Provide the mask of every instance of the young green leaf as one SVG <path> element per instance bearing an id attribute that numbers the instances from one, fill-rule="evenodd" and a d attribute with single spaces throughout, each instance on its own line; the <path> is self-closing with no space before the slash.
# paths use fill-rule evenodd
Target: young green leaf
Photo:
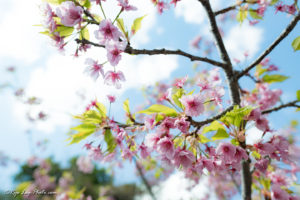
<path id="1" fill-rule="evenodd" d="M 106 129 L 105 132 L 104 139 L 107 145 L 107 151 L 110 153 L 112 153 L 116 147 L 117 144 L 116 143 L 115 138 L 114 138 L 110 129 Z"/>
<path id="2" fill-rule="evenodd" d="M 141 27 L 141 23 L 143 19 L 146 15 L 143 16 L 135 19 L 131 28 L 132 35 L 134 35 Z"/>
<path id="3" fill-rule="evenodd" d="M 241 23 L 246 19 L 248 14 L 248 10 L 246 9 L 241 7 L 236 17 L 237 21 Z"/>
<path id="4" fill-rule="evenodd" d="M 249 13 L 252 18 L 255 19 L 263 19 L 262 16 L 258 15 L 257 10 L 251 9 L 249 9 Z"/>
<path id="5" fill-rule="evenodd" d="M 292 46 L 294 50 L 295 51 L 296 51 L 300 50 L 300 36 L 297 37 L 297 39 L 296 37 L 292 43 Z"/>
<path id="6" fill-rule="evenodd" d="M 299 89 L 296 93 L 297 100 L 300 101 L 300 91 Z"/>
<path id="7" fill-rule="evenodd" d="M 170 116 L 175 117 L 179 114 L 174 109 L 160 104 L 155 104 L 151 106 L 148 109 L 137 112 L 139 113 L 150 114 L 161 113 L 167 115 L 165 116 Z"/>
<path id="8" fill-rule="evenodd" d="M 118 27 L 122 32 L 125 36 L 127 40 L 128 41 L 129 41 L 129 37 L 128 32 L 125 27 L 124 22 L 122 18 L 118 18 L 117 21 L 117 25 Z"/>
<path id="9" fill-rule="evenodd" d="M 229 134 L 226 132 L 227 131 L 221 128 L 220 129 L 219 128 L 214 136 L 212 136 L 212 139 L 213 141 L 218 140 L 225 139 L 229 137 Z"/>
<path id="10" fill-rule="evenodd" d="M 211 124 L 203 128 L 203 129 L 202 133 L 204 134 L 211 131 L 215 131 L 219 129 L 221 129 L 225 130 L 224 126 L 219 122 L 217 121 L 213 121 Z"/>
<path id="11" fill-rule="evenodd" d="M 49 3 L 54 5 L 58 5 L 67 0 L 43 0 Z"/>
<path id="12" fill-rule="evenodd" d="M 172 98 L 175 104 L 182 109 L 183 109 L 183 105 L 182 104 L 179 100 L 182 96 L 184 94 L 184 90 L 181 88 L 179 89 L 175 90 L 177 91 L 172 95 Z"/>
<path id="13" fill-rule="evenodd" d="M 130 113 L 129 103 L 129 99 L 128 99 L 124 101 L 123 104 L 123 108 L 126 113 Z"/>
<path id="14" fill-rule="evenodd" d="M 61 37 L 67 37 L 71 35 L 72 35 L 72 34 L 74 30 L 74 29 L 73 27 L 69 27 L 61 25 L 60 27 L 59 25 L 55 31 L 58 32 Z"/>
<path id="15" fill-rule="evenodd" d="M 263 81 L 267 83 L 282 82 L 289 78 L 290 77 L 278 74 L 274 74 L 272 75 L 264 75 L 262 79 L 263 79 Z"/>
<path id="16" fill-rule="evenodd" d="M 82 29 L 81 30 L 79 34 L 79 38 L 80 40 L 84 39 L 89 40 L 90 39 L 90 35 L 87 27 L 86 27 Z"/>
<path id="17" fill-rule="evenodd" d="M 92 124 L 82 124 L 80 125 L 72 128 L 70 129 L 78 131 L 78 133 L 71 135 L 71 142 L 68 144 L 72 144 L 77 143 L 84 139 L 96 131 L 96 125 Z"/>

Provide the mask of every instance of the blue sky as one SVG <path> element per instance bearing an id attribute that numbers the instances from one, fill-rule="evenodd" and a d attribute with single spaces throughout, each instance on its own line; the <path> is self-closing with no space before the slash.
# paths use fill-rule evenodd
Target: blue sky
<path id="1" fill-rule="evenodd" d="M 119 65 L 121 70 L 125 73 L 127 80 L 120 92 L 104 85 L 102 80 L 94 82 L 83 73 L 85 56 L 76 60 L 70 55 L 74 52 L 67 50 L 64 55 L 58 53 L 47 37 L 38 34 L 40 28 L 32 25 L 41 23 L 38 8 L 39 0 L 30 1 L 14 0 L 8 1 L 0 0 L 1 8 L 0 28 L 4 30 L 0 34 L 0 58 L 1 82 L 8 80 L 25 87 L 29 95 L 35 95 L 43 99 L 43 103 L 38 109 L 45 109 L 50 115 L 48 121 L 33 126 L 25 121 L 25 112 L 27 108 L 15 99 L 8 90 L 2 91 L 0 99 L 0 113 L 1 131 L 0 150 L 13 158 L 17 158 L 23 161 L 31 155 L 26 130 L 31 129 L 33 137 L 37 140 L 45 138 L 49 138 L 49 146 L 46 152 L 35 152 L 39 155 L 45 157 L 51 155 L 58 161 L 64 163 L 72 156 L 85 153 L 82 149 L 82 144 L 68 146 L 65 141 L 69 127 L 74 123 L 71 119 L 71 115 L 82 111 L 88 101 L 96 97 L 107 104 L 106 94 L 115 94 L 118 98 L 116 105 L 112 111 L 112 115 L 120 112 L 122 102 L 129 97 L 132 105 L 140 104 L 144 101 L 139 88 L 143 85 L 153 84 L 157 81 L 168 81 L 175 77 L 181 77 L 193 74 L 192 63 L 185 58 L 177 56 L 137 56 L 125 56 Z M 132 0 L 141 10 L 124 17 L 129 28 L 133 19 L 147 13 L 147 16 L 143 22 L 142 29 L 132 41 L 132 46 L 142 48 L 150 48 L 164 47 L 172 49 L 179 48 L 197 55 L 204 55 L 201 51 L 193 51 L 189 45 L 190 40 L 199 34 L 209 39 L 209 28 L 205 19 L 205 14 L 196 0 L 185 0 L 179 3 L 176 9 L 172 9 L 159 16 L 148 0 Z M 228 47 L 231 58 L 243 58 L 242 54 L 247 50 L 251 53 L 248 59 L 235 68 L 242 69 L 265 49 L 281 32 L 292 18 L 284 14 L 274 14 L 274 9 L 267 13 L 264 21 L 253 27 L 249 26 L 247 22 L 242 25 L 229 23 L 225 24 L 225 43 Z M 286 102 L 295 99 L 295 94 L 299 87 L 299 52 L 294 52 L 291 46 L 293 39 L 299 36 L 300 29 L 299 25 L 269 56 L 272 62 L 280 67 L 280 73 L 291 77 L 284 83 L 271 85 L 272 87 L 281 88 L 284 92 L 282 100 Z M 278 129 L 288 125 L 290 120 L 299 118 L 299 113 L 295 113 L 291 108 L 279 113 L 275 113 L 270 116 L 272 127 Z M 11 175 L 16 172 L 17 166 L 13 166 L 0 171 L 0 190 L 12 187 Z M 123 183 L 137 180 L 133 170 L 128 163 L 124 168 L 117 173 L 117 183 Z M 3 72 L 6 67 L 12 65 L 18 68 L 17 78 L 8 76 Z M 105 55 L 104 51 L 98 49 L 90 51 L 87 56 L 97 57 L 100 61 Z M 212 4 L 216 7 L 236 1 L 225 1 L 214 0 Z M 79 91 L 86 94 L 88 99 L 81 101 L 75 93 Z M 242 81 L 243 87 L 251 87 L 254 85 L 245 77 Z M 112 5 L 107 5 L 107 13 L 116 13 Z M 202 64 L 200 68 L 208 68 L 207 64 Z M 218 59 L 218 55 L 214 53 L 212 57 Z"/>

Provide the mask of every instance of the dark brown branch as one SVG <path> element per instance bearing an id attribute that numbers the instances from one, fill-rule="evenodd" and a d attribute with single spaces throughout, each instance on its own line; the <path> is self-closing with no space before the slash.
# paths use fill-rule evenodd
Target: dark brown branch
<path id="1" fill-rule="evenodd" d="M 207 119 L 203 121 L 198 122 L 193 120 L 191 117 L 188 118 L 191 123 L 191 125 L 198 128 L 198 130 L 203 126 L 212 122 L 219 119 L 223 116 L 228 112 L 232 110 L 233 108 L 233 106 L 228 107 L 227 109 L 215 116 Z"/>
<path id="2" fill-rule="evenodd" d="M 284 104 L 281 105 L 267 110 L 262 111 L 262 114 L 268 114 L 273 112 L 278 111 L 284 108 L 291 107 L 295 107 L 300 108 L 300 106 L 296 104 L 296 103 L 300 102 L 299 100 L 297 100 Z"/>
<path id="3" fill-rule="evenodd" d="M 236 77 L 236 73 L 233 69 L 231 61 L 224 44 L 222 37 L 218 28 L 214 13 L 211 7 L 209 0 L 198 0 L 203 6 L 205 9 L 207 13 L 211 27 L 211 30 L 213 35 L 216 42 L 217 47 L 219 51 L 220 57 L 221 55 L 222 61 L 227 65 L 223 68 L 225 71 L 226 77 L 229 82 L 229 86 L 231 95 L 231 98 L 233 102 L 233 104 L 238 105 L 240 104 L 240 98 L 239 87 L 238 82 Z"/>
<path id="4" fill-rule="evenodd" d="M 290 23 L 286 28 L 280 35 L 265 51 L 249 66 L 243 70 L 239 73 L 237 78 L 239 79 L 240 78 L 246 74 L 263 60 L 266 56 L 270 54 L 281 41 L 289 35 L 289 34 L 295 27 L 299 21 L 300 19 L 300 12 L 299 12 Z"/>
<path id="5" fill-rule="evenodd" d="M 256 1 L 251 1 L 253 2 L 245 0 L 244 0 L 242 1 L 241 1 L 235 4 L 222 9 L 214 12 L 215 16 L 229 12 L 229 11 L 234 10 L 239 6 L 240 6 L 244 3 L 248 3 L 253 4 L 258 2 Z"/>
<path id="6" fill-rule="evenodd" d="M 162 55 L 160 54 L 167 55 L 178 55 L 183 56 L 188 58 L 192 61 L 200 61 L 208 63 L 219 67 L 224 68 L 225 64 L 222 63 L 205 57 L 193 56 L 195 55 L 190 54 L 178 49 L 179 50 L 169 50 L 162 48 L 164 49 L 153 49 L 149 50 L 145 49 L 135 49 L 128 45 L 124 51 L 125 53 L 139 55 L 143 55 L 141 54 L 148 55 Z M 98 44 L 85 39 L 81 40 L 79 39 L 74 40 L 78 43 L 87 44 L 89 44 L 98 47 L 104 48 L 106 46 Z"/>

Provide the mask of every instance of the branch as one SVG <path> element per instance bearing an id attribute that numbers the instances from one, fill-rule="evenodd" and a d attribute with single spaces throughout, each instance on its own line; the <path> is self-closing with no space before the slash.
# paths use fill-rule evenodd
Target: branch
<path id="1" fill-rule="evenodd" d="M 245 3 L 254 4 L 258 2 L 256 1 L 250 1 L 250 2 L 246 0 L 242 0 L 244 1 L 240 1 L 233 5 L 229 6 L 225 8 L 214 12 L 215 16 L 226 13 L 237 8 L 238 6 L 242 6 L 240 5 Z"/>
<path id="2" fill-rule="evenodd" d="M 195 121 L 190 117 L 188 119 L 191 123 L 191 125 L 198 128 L 199 129 L 203 126 L 212 122 L 219 119 L 225 115 L 225 114 L 233 109 L 233 106 L 228 107 L 227 109 L 215 116 L 199 122 Z"/>
<path id="3" fill-rule="evenodd" d="M 231 61 L 224 44 L 222 37 L 218 28 L 214 13 L 211 7 L 209 0 L 198 0 L 203 6 L 205 9 L 207 13 L 211 27 L 211 30 L 213 35 L 216 42 L 216 44 L 223 62 L 227 64 L 226 65 L 223 69 L 225 70 L 226 77 L 229 82 L 229 86 L 231 95 L 231 98 L 233 102 L 233 104 L 238 105 L 240 104 L 240 98 L 239 87 L 236 76 L 237 75 L 233 68 Z"/>
<path id="4" fill-rule="evenodd" d="M 286 28 L 280 35 L 265 51 L 249 66 L 245 69 L 240 72 L 237 77 L 238 79 L 245 75 L 246 74 L 253 68 L 257 65 L 270 53 L 271 53 L 280 42 L 289 35 L 289 34 L 295 27 L 300 19 L 300 12 L 298 12 L 298 13 Z"/>
<path id="5" fill-rule="evenodd" d="M 178 55 L 189 58 L 192 61 L 200 61 L 204 62 L 223 68 L 225 67 L 225 64 L 222 63 L 205 57 L 193 56 L 195 55 L 190 54 L 178 49 L 179 50 L 169 50 L 162 48 L 164 49 L 153 49 L 149 50 L 145 49 L 135 49 L 128 45 L 125 49 L 124 52 L 130 54 L 140 55 L 144 54 L 145 55 L 162 55 L 160 54 L 167 55 Z M 98 44 L 85 39 L 79 40 L 81 39 L 77 39 L 75 40 L 77 43 L 88 44 L 98 47 L 105 48 L 105 46 L 103 45 Z"/>
<path id="6" fill-rule="evenodd" d="M 278 111 L 284 108 L 289 107 L 295 107 L 300 108 L 300 106 L 296 104 L 296 103 L 300 102 L 299 100 L 297 100 L 284 104 L 281 105 L 267 110 L 262 111 L 262 114 L 268 114 L 273 112 Z"/>

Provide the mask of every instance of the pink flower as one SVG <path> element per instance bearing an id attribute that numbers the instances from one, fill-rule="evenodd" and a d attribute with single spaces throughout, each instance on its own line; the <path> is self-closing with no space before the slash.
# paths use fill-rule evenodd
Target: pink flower
<path id="1" fill-rule="evenodd" d="M 181 0 L 173 0 L 169 3 L 172 4 L 174 4 L 174 7 L 176 7 L 178 1 L 179 2 Z"/>
<path id="2" fill-rule="evenodd" d="M 76 162 L 77 166 L 78 166 L 78 170 L 84 173 L 91 173 L 93 171 L 94 167 L 93 163 L 92 165 L 92 160 L 88 157 L 82 156 L 78 158 Z"/>
<path id="3" fill-rule="evenodd" d="M 112 95 L 107 95 L 107 97 L 110 103 L 114 103 L 116 99 L 116 97 Z"/>
<path id="4" fill-rule="evenodd" d="M 215 166 L 212 160 L 210 159 L 209 159 L 202 157 L 200 161 L 202 164 L 204 168 L 205 168 L 210 172 L 212 172 L 215 168 Z"/>
<path id="5" fill-rule="evenodd" d="M 156 7 L 157 5 L 157 7 L 159 14 L 162 14 L 165 9 L 168 9 L 168 5 L 164 2 L 162 1 L 158 1 Z"/>
<path id="6" fill-rule="evenodd" d="M 148 148 L 152 149 L 155 149 L 157 145 L 157 143 L 160 139 L 160 134 L 156 133 L 152 133 L 154 134 L 147 134 L 145 138 L 145 144 Z"/>
<path id="7" fill-rule="evenodd" d="M 92 2 L 96 2 L 96 4 L 100 4 L 101 1 L 104 2 L 107 0 L 89 0 Z"/>
<path id="8" fill-rule="evenodd" d="M 255 109 L 253 110 L 252 110 L 250 114 L 247 116 L 247 120 L 254 120 L 254 121 L 260 118 L 261 114 L 260 110 L 259 109 Z"/>
<path id="9" fill-rule="evenodd" d="M 137 10 L 137 8 L 131 5 L 129 5 L 128 0 L 116 0 L 119 2 L 119 6 L 123 7 L 122 8 L 122 10 L 130 11 L 131 10 Z"/>
<path id="10" fill-rule="evenodd" d="M 293 3 L 292 5 L 286 5 L 286 9 L 289 14 L 294 14 L 296 11 L 296 7 Z"/>
<path id="11" fill-rule="evenodd" d="M 267 169 L 269 164 L 269 160 L 267 159 L 262 159 L 258 161 L 255 163 L 255 168 L 262 172 L 263 173 L 265 173 Z"/>
<path id="12" fill-rule="evenodd" d="M 235 157 L 236 161 L 240 162 L 242 159 L 247 160 L 248 160 L 248 155 L 246 151 L 242 148 L 238 146 L 237 145 L 236 150 Z"/>
<path id="13" fill-rule="evenodd" d="M 275 148 L 272 144 L 268 143 L 257 143 L 259 144 L 254 144 L 254 147 L 258 149 L 260 154 L 263 156 L 265 155 L 269 155 L 273 153 L 276 149 Z"/>
<path id="14" fill-rule="evenodd" d="M 152 117 L 145 117 L 144 122 L 146 128 L 150 130 L 153 129 L 155 121 L 156 116 L 154 115 L 150 116 Z"/>
<path id="15" fill-rule="evenodd" d="M 57 25 L 53 17 L 55 17 L 56 16 L 52 9 L 48 3 L 45 3 L 43 6 L 43 12 L 45 20 L 44 21 L 44 25 L 49 29 L 50 33 L 53 33 L 57 27 Z"/>
<path id="16" fill-rule="evenodd" d="M 214 69 L 209 71 L 208 73 L 208 77 L 207 78 L 208 82 L 212 84 L 214 86 L 220 84 L 222 82 L 219 70 L 219 68 L 214 68 Z"/>
<path id="17" fill-rule="evenodd" d="M 157 142 L 157 151 L 162 154 L 166 156 L 167 158 L 172 159 L 175 153 L 175 150 L 173 142 L 170 138 L 165 136 L 166 137 L 164 137 Z"/>
<path id="18" fill-rule="evenodd" d="M 150 155 L 149 151 L 147 147 L 143 142 L 139 147 L 140 152 L 141 156 L 141 157 L 145 159 L 146 158 Z"/>
<path id="19" fill-rule="evenodd" d="M 101 40 L 100 42 L 101 44 L 105 44 L 107 41 L 111 40 L 115 41 L 119 41 L 119 39 L 122 35 L 122 34 L 118 29 L 117 27 L 112 24 L 110 20 L 106 19 L 104 20 L 102 20 L 99 26 L 99 30 L 95 31 L 95 37 L 100 40 Z"/>
<path id="20" fill-rule="evenodd" d="M 188 78 L 188 76 L 183 77 L 185 78 L 177 79 L 175 81 L 175 86 L 178 88 L 182 88 L 183 87 L 185 83 Z"/>
<path id="21" fill-rule="evenodd" d="M 103 156 L 100 146 L 96 147 L 92 147 L 90 150 L 89 155 L 93 160 L 100 160 L 104 157 Z"/>
<path id="22" fill-rule="evenodd" d="M 157 130 L 158 132 L 162 134 L 169 133 L 170 129 L 174 129 L 175 127 L 175 120 L 174 118 L 166 117 L 163 121 L 159 126 Z"/>
<path id="23" fill-rule="evenodd" d="M 255 121 L 256 123 L 256 127 L 261 130 L 265 132 L 265 131 L 269 131 L 270 129 L 268 124 L 268 120 L 264 117 L 261 117 Z"/>
<path id="24" fill-rule="evenodd" d="M 286 191 L 281 189 L 279 185 L 274 184 L 273 186 L 272 184 L 272 190 L 271 195 L 272 199 L 277 200 L 289 200 L 289 195 Z"/>
<path id="25" fill-rule="evenodd" d="M 104 76 L 103 66 L 96 61 L 90 58 L 87 58 L 85 62 L 88 66 L 85 70 L 85 73 L 89 74 L 94 80 L 95 81 L 97 80 L 100 74 L 103 76 Z"/>
<path id="26" fill-rule="evenodd" d="M 107 52 L 107 56 L 108 60 L 112 66 L 116 66 L 119 62 L 121 59 L 121 54 L 123 51 L 123 49 L 119 49 L 121 48 L 115 44 L 113 45 L 108 45 L 106 46 Z"/>
<path id="27" fill-rule="evenodd" d="M 187 133 L 189 129 L 190 123 L 189 121 L 186 121 L 185 117 L 184 117 L 177 119 L 175 122 L 175 126 L 183 133 Z"/>
<path id="28" fill-rule="evenodd" d="M 127 148 L 126 148 L 122 150 L 122 155 L 121 155 L 123 159 L 129 159 L 131 161 L 134 155 L 134 152 L 131 151 Z"/>
<path id="29" fill-rule="evenodd" d="M 199 43 L 201 42 L 202 38 L 201 36 L 197 36 L 197 37 L 193 39 L 190 43 L 192 47 L 196 49 L 200 49 Z"/>
<path id="30" fill-rule="evenodd" d="M 191 167 L 193 162 L 195 161 L 195 157 L 192 152 L 189 151 L 184 149 L 181 149 L 178 147 L 175 152 L 174 160 L 174 164 L 178 167 L 181 165 L 183 168 L 187 168 Z"/>
<path id="31" fill-rule="evenodd" d="M 106 72 L 106 73 L 104 77 L 104 83 L 108 85 L 113 85 L 118 89 L 122 88 L 121 87 L 120 81 L 123 81 L 124 83 L 125 79 L 124 74 L 120 71 L 115 72 L 113 71 L 110 71 Z"/>
<path id="32" fill-rule="evenodd" d="M 231 163 L 231 162 L 235 161 L 236 148 L 235 146 L 229 143 L 220 143 L 217 148 L 216 151 L 219 156 L 227 163 Z"/>
<path id="33" fill-rule="evenodd" d="M 187 96 L 182 96 L 180 100 L 183 105 L 184 105 L 185 109 L 185 113 L 190 116 L 195 116 L 195 117 L 200 115 L 204 111 L 204 107 L 203 102 L 204 102 L 203 98 L 199 95 L 189 95 Z"/>
<path id="34" fill-rule="evenodd" d="M 61 22 L 63 25 L 71 27 L 79 23 L 83 20 L 82 18 L 83 10 L 80 6 L 76 6 L 73 1 L 64 1 L 58 9 L 57 7 L 57 14 L 60 19 L 61 17 Z"/>

